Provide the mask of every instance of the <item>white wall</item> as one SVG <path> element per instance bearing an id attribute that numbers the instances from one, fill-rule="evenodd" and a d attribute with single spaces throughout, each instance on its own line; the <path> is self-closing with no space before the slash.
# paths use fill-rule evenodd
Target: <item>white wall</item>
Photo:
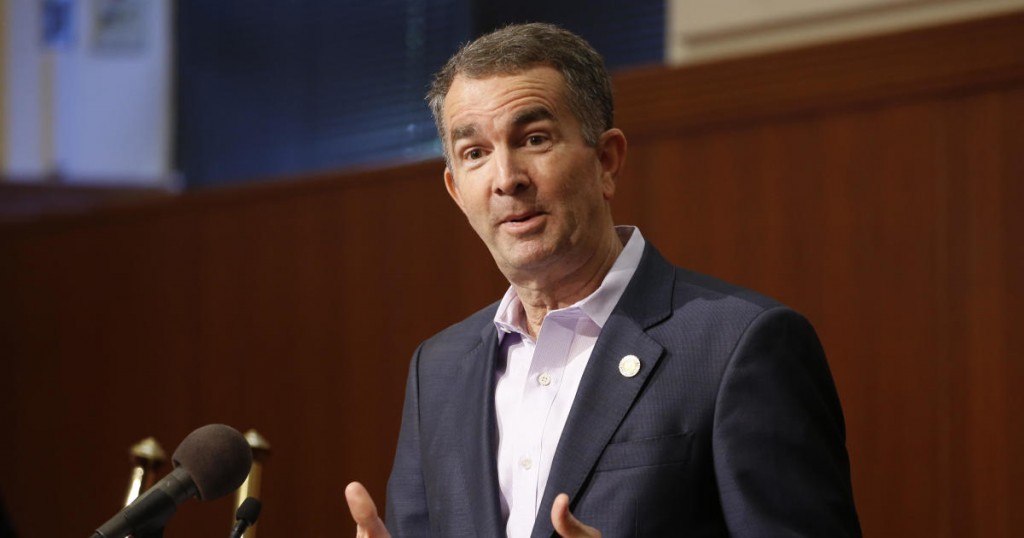
<path id="1" fill-rule="evenodd" d="M 902 30 L 1024 9 L 1024 0 L 667 0 L 666 60 L 671 64 L 691 63 L 854 37 Z"/>
<path id="2" fill-rule="evenodd" d="M 22 0 L 4 0 L 6 4 L 6 26 L 3 34 L 6 39 L 5 80 L 4 102 L 0 104 L 0 114 L 5 132 L 5 173 L 17 179 L 28 180 L 39 180 L 47 173 L 45 125 L 43 119 L 46 115 L 44 95 L 45 56 L 39 46 L 40 11 L 37 2 Z"/>
<path id="3" fill-rule="evenodd" d="M 73 0 L 71 42 L 48 49 L 41 42 L 40 0 L 6 0 L 11 3 L 8 20 L 10 33 L 8 89 L 3 123 L 7 134 L 7 175 L 33 182 L 52 175 L 65 184 L 167 185 L 171 174 L 170 152 L 174 117 L 171 112 L 172 60 L 171 0 L 138 0 L 141 17 L 133 24 L 112 27 L 128 29 L 129 46 L 103 47 L 101 37 L 114 35 L 101 31 L 100 14 L 106 0 Z"/>

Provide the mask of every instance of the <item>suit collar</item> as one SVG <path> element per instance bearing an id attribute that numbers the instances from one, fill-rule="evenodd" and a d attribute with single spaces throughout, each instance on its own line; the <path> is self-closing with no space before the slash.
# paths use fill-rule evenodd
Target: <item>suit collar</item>
<path id="1" fill-rule="evenodd" d="M 597 289 L 584 298 L 565 308 L 577 308 L 599 327 L 603 328 L 632 278 L 642 259 L 646 241 L 638 228 L 632 226 L 616 226 L 615 230 L 619 240 L 623 242 L 623 248 L 603 278 Z M 500 302 L 493 320 L 498 330 L 499 345 L 506 333 L 517 333 L 529 340 L 525 311 L 514 286 L 510 286 Z"/>
<path id="2" fill-rule="evenodd" d="M 675 268 L 665 260 L 657 250 L 648 242 L 645 246 L 643 255 L 635 273 L 612 315 L 618 314 L 634 320 L 641 328 L 645 330 L 669 317 L 672 311 L 672 298 L 675 281 Z"/>

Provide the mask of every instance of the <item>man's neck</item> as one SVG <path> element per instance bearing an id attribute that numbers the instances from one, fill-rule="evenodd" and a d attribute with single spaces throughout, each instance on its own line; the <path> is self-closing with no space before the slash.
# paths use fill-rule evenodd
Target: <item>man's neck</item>
<path id="1" fill-rule="evenodd" d="M 531 337 L 536 338 L 539 333 L 544 319 L 550 311 L 567 307 L 588 296 L 598 289 L 623 249 L 623 245 L 614 229 L 591 257 L 577 268 L 562 275 L 553 275 L 549 271 L 539 277 L 510 279 L 512 285 L 524 309 L 527 328 Z"/>

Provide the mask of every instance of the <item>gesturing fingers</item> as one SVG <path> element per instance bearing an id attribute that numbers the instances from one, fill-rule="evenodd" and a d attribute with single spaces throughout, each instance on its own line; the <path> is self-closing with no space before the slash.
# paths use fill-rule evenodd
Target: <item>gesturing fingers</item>
<path id="1" fill-rule="evenodd" d="M 345 495 L 348 506 L 353 519 L 356 523 L 356 538 L 390 538 L 390 535 L 378 514 L 375 504 L 364 486 L 358 482 L 352 482 L 345 488 Z"/>
<path id="2" fill-rule="evenodd" d="M 567 494 L 563 493 L 557 496 L 552 505 L 551 517 L 553 526 L 558 534 L 564 538 L 601 538 L 601 533 L 595 528 L 585 525 L 573 516 L 569 509 L 569 499 Z"/>

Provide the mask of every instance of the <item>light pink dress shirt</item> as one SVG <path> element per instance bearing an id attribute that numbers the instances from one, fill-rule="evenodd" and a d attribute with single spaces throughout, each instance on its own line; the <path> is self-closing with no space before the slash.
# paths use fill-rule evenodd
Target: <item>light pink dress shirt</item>
<path id="1" fill-rule="evenodd" d="M 568 307 L 549 312 L 544 319 L 537 340 L 531 339 L 526 328 L 525 312 L 513 288 L 509 288 L 497 310 L 494 321 L 498 331 L 501 356 L 506 368 L 497 372 L 495 399 L 499 441 L 497 460 L 502 513 L 506 520 L 506 531 L 509 538 L 526 538 L 530 536 L 551 467 L 556 448 L 583 374 L 599 334 L 638 266 L 645 242 L 637 228 L 619 225 L 617 231 L 625 246 L 599 287 L 591 295 Z"/>

